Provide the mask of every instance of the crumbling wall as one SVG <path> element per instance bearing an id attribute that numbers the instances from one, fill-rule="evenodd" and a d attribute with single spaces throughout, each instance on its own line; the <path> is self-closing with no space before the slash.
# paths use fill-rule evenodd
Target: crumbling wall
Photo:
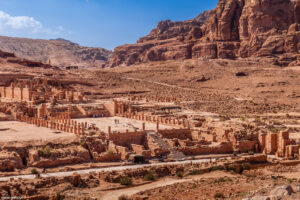
<path id="1" fill-rule="evenodd" d="M 251 151 L 255 152 L 255 145 L 258 144 L 258 141 L 251 141 L 246 140 L 242 141 L 239 141 L 238 144 L 238 148 L 240 152 L 247 152 Z"/>
<path id="2" fill-rule="evenodd" d="M 128 146 L 131 144 L 136 144 L 140 145 L 143 144 L 143 139 L 145 135 L 145 132 L 143 131 L 139 132 L 127 132 L 119 133 L 121 132 L 108 133 L 108 139 L 114 142 L 114 144 L 121 146 Z"/>
<path id="3" fill-rule="evenodd" d="M 172 129 L 168 130 L 159 130 L 159 132 L 164 138 L 171 139 L 175 138 L 183 140 L 188 139 L 186 138 L 192 139 L 192 131 L 188 129 Z"/>
<path id="4" fill-rule="evenodd" d="M 181 151 L 186 155 L 193 155 L 210 154 L 217 154 L 232 153 L 233 151 L 233 146 L 232 142 L 229 142 L 225 143 L 221 143 L 217 145 L 204 145 L 189 147 L 183 147 L 177 148 Z"/>

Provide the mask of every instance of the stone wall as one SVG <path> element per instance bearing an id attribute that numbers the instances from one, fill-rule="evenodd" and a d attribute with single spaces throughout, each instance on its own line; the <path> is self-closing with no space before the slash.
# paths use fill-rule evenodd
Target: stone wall
<path id="1" fill-rule="evenodd" d="M 188 139 L 186 138 L 192 139 L 192 133 L 190 129 L 172 129 L 168 130 L 159 130 L 159 132 L 164 138 L 171 139 L 175 138 L 183 140 Z"/>
<path id="2" fill-rule="evenodd" d="M 143 131 L 141 132 L 127 132 L 119 133 L 121 132 L 108 133 L 108 138 L 109 140 L 114 142 L 114 144 L 121 146 L 128 146 L 131 144 L 136 144 L 140 145 L 143 144 L 143 139 L 145 135 L 145 132 Z"/>
<path id="3" fill-rule="evenodd" d="M 94 158 L 94 159 L 99 162 L 108 162 L 119 161 L 121 158 L 121 154 L 116 154 L 104 153 Z"/>
<path id="4" fill-rule="evenodd" d="M 238 144 L 238 148 L 240 152 L 247 152 L 251 151 L 256 152 L 256 145 L 258 145 L 258 141 L 250 141 L 247 140 L 243 141 L 239 141 Z"/>
<path id="5" fill-rule="evenodd" d="M 232 153 L 233 151 L 233 146 L 232 142 L 227 142 L 229 143 L 221 143 L 217 145 L 205 145 L 190 147 L 180 147 L 179 150 L 183 152 L 186 155 L 194 155 L 211 154 L 219 154 Z"/>
<path id="6" fill-rule="evenodd" d="M 28 158 L 27 165 L 33 167 L 45 168 L 61 166 L 62 165 L 72 164 L 79 163 L 85 163 L 90 161 L 91 159 L 88 150 L 80 146 L 69 146 L 71 147 L 67 147 L 59 149 L 52 149 L 50 150 L 50 154 L 46 157 L 40 156 L 38 152 L 38 149 L 33 149 L 29 150 L 28 154 Z"/>

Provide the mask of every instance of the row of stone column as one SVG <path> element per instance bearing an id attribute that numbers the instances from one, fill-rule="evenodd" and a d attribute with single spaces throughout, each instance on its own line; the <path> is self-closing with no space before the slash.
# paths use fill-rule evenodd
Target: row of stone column
<path id="1" fill-rule="evenodd" d="M 58 123 L 67 123 L 71 121 L 71 116 L 70 112 L 64 112 L 62 113 L 57 113 L 57 115 L 53 117 L 50 117 L 50 120 Z"/>
<path id="2" fill-rule="evenodd" d="M 130 97 L 130 100 L 133 101 L 140 101 L 144 99 L 146 100 L 146 102 L 152 101 L 157 102 L 176 102 L 177 100 L 177 98 L 173 96 L 163 97 L 156 95 L 152 95 L 150 96 L 134 96 Z"/>
<path id="3" fill-rule="evenodd" d="M 81 135 L 85 134 L 87 127 L 88 129 L 88 124 L 87 122 L 83 122 L 79 123 L 75 120 L 71 120 L 70 118 L 58 117 L 50 117 L 50 120 L 46 120 L 42 118 L 34 117 L 30 117 L 26 115 L 22 114 L 24 115 L 17 115 L 16 119 L 19 121 L 35 125 L 39 127 L 43 127 L 53 129 L 51 130 L 56 130 Z M 93 126 L 91 127 L 95 129 L 95 125 L 91 125 Z"/>
<path id="4" fill-rule="evenodd" d="M 190 128 L 190 124 L 188 120 L 184 118 L 183 119 L 168 117 L 161 117 L 149 115 L 147 115 L 144 113 L 131 113 L 125 112 L 124 114 L 120 114 L 117 116 L 128 118 L 137 120 L 141 121 L 152 122 L 158 122 L 161 124 L 163 124 L 171 126 L 179 126 L 183 128 Z"/>

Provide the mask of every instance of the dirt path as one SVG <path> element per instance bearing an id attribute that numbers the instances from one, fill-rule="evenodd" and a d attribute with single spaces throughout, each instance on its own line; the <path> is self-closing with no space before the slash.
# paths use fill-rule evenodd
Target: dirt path
<path id="1" fill-rule="evenodd" d="M 192 162 L 193 163 L 197 163 L 210 162 L 209 158 L 205 159 L 202 159 L 190 161 L 190 160 L 183 161 L 169 162 L 158 163 L 148 164 L 133 165 L 121 166 L 103 168 L 97 168 L 81 170 L 76 170 L 72 171 L 62 172 L 46 173 L 40 174 L 40 177 L 44 178 L 51 177 L 62 177 L 71 176 L 75 173 L 82 174 L 88 174 L 94 172 L 98 173 L 100 172 L 119 171 L 129 169 L 137 169 L 152 166 L 157 166 L 176 165 L 183 164 Z M 37 175 L 33 175 L 31 174 L 29 175 L 22 175 L 12 176 L 0 177 L 0 181 L 8 181 L 12 178 L 17 179 L 21 178 L 22 179 L 35 179 Z M 212 162 L 217 161 L 215 160 L 217 159 L 213 158 L 211 160 Z M 227 157 L 231 157 L 229 156 L 224 156 Z"/>
<path id="2" fill-rule="evenodd" d="M 181 87 L 179 86 L 172 85 L 164 83 L 152 81 L 145 80 L 141 79 L 133 78 L 126 78 L 124 79 L 131 80 L 135 80 L 143 82 L 147 82 L 150 83 L 164 86 L 173 88 L 187 90 L 192 91 L 195 89 Z"/>
<path id="3" fill-rule="evenodd" d="M 217 171 L 206 174 L 200 175 L 185 179 L 177 179 L 167 178 L 148 184 L 130 188 L 122 189 L 120 190 L 107 192 L 102 198 L 102 200 L 117 200 L 119 196 L 123 195 L 130 196 L 131 196 L 140 192 L 166 186 L 172 185 L 176 183 L 189 182 L 189 181 L 198 180 L 202 178 L 212 178 L 225 177 L 225 176 L 229 177 L 233 177 L 237 176 L 232 174 L 220 171 Z"/>
<path id="4" fill-rule="evenodd" d="M 170 185 L 183 182 L 189 181 L 192 179 L 181 179 L 179 180 L 168 178 L 161 180 L 148 184 L 130 188 L 123 189 L 115 191 L 111 191 L 105 194 L 104 195 L 102 199 L 103 200 L 117 200 L 119 196 L 123 195 L 130 196 L 131 196 L 142 191 L 148 190 L 156 188 Z"/>

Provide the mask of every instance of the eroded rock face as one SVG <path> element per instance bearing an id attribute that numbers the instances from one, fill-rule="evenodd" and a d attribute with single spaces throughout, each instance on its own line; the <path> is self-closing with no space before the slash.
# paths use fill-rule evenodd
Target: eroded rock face
<path id="1" fill-rule="evenodd" d="M 49 155 L 45 156 L 43 156 L 39 155 L 39 153 L 37 149 L 33 149 L 29 150 L 29 153 L 27 165 L 32 167 L 47 168 L 51 167 L 55 167 L 68 164 L 83 163 L 89 162 L 91 159 L 88 150 L 80 146 L 69 146 L 71 147 L 67 147 L 59 149 L 52 149 L 49 151 Z"/>
<path id="2" fill-rule="evenodd" d="M 261 57 L 272 56 L 279 57 L 288 53 L 299 54 L 300 44 L 300 1 L 290 0 L 220 0 L 216 9 L 202 14 L 195 19 L 182 22 L 172 22 L 169 20 L 160 22 L 156 28 L 152 30 L 148 36 L 142 38 L 135 44 L 121 46 L 116 48 L 111 60 L 106 66 L 110 67 L 114 67 L 122 65 L 126 66 L 138 63 L 150 61 L 178 60 L 182 59 L 199 58 L 206 58 L 210 59 L 221 58 L 227 58 L 231 59 L 257 56 Z M 296 60 L 294 59 L 288 62 L 278 62 L 282 65 L 287 65 Z"/>
<path id="3" fill-rule="evenodd" d="M 23 164 L 20 155 L 15 152 L 2 151 L 0 154 L 0 171 L 13 171 L 15 169 L 19 169 L 23 168 Z"/>

